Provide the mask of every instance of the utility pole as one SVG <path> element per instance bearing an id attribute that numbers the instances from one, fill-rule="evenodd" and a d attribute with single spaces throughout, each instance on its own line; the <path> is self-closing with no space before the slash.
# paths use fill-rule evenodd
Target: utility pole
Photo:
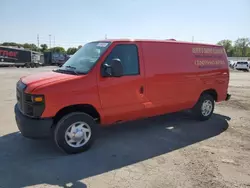
<path id="1" fill-rule="evenodd" d="M 53 47 L 55 47 L 55 37 L 54 35 Z"/>
<path id="2" fill-rule="evenodd" d="M 39 34 L 37 34 L 37 46 L 39 49 Z"/>
<path id="3" fill-rule="evenodd" d="M 107 39 L 107 34 L 105 34 L 105 39 Z"/>
<path id="4" fill-rule="evenodd" d="M 51 34 L 49 34 L 49 44 L 51 50 Z"/>
<path id="5" fill-rule="evenodd" d="M 194 42 L 194 36 L 192 36 L 192 42 Z"/>

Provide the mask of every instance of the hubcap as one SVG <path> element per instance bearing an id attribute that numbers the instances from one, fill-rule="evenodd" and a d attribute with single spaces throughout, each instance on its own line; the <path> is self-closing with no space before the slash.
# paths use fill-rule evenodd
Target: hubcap
<path id="1" fill-rule="evenodd" d="M 203 116 L 207 116 L 211 114 L 213 106 L 212 101 L 208 100 L 205 100 L 202 105 L 202 108 L 201 108 Z"/>
<path id="2" fill-rule="evenodd" d="M 91 136 L 91 129 L 89 125 L 87 123 L 83 122 L 76 122 L 74 123 L 68 127 L 65 133 L 65 139 L 68 145 L 72 146 L 70 147 L 76 147 L 74 148 L 81 147 L 86 144 L 89 140 Z"/>

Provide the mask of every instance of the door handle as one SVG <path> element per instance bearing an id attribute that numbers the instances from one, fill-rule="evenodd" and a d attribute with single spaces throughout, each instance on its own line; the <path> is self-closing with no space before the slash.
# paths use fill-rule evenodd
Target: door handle
<path id="1" fill-rule="evenodd" d="M 144 93 L 144 88 L 145 87 L 141 86 L 139 91 L 141 95 L 142 94 Z"/>

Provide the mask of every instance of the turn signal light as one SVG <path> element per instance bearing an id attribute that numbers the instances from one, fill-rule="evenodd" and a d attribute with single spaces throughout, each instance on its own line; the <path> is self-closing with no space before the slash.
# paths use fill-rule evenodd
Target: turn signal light
<path id="1" fill-rule="evenodd" d="M 43 97 L 39 96 L 35 96 L 32 98 L 33 102 L 43 102 Z"/>

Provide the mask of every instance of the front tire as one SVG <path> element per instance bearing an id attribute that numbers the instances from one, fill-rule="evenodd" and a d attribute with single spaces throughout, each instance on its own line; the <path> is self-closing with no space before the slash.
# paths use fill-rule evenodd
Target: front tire
<path id="1" fill-rule="evenodd" d="M 212 116 L 214 109 L 215 103 L 214 99 L 211 95 L 207 94 L 202 94 L 199 99 L 195 106 L 194 105 L 193 111 L 195 115 L 200 121 L 204 121 L 210 119 L 211 115 Z"/>
<path id="2" fill-rule="evenodd" d="M 68 154 L 74 154 L 83 152 L 88 150 L 91 146 L 93 144 L 96 132 L 97 125 L 93 118 L 87 114 L 80 112 L 74 112 L 66 115 L 58 122 L 54 131 L 54 140 L 57 146 L 63 151 Z"/>

